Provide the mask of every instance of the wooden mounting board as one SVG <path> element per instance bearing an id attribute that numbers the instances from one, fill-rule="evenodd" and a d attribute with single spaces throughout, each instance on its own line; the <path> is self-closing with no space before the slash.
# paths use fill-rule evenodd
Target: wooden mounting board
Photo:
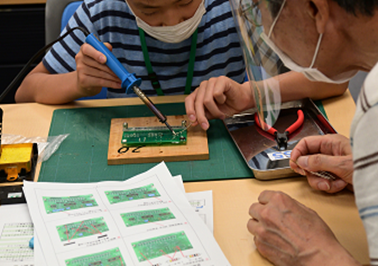
<path id="1" fill-rule="evenodd" d="M 187 145 L 153 146 L 147 146 L 136 149 L 136 147 L 123 148 L 121 143 L 123 131 L 123 123 L 127 122 L 129 127 L 142 127 L 163 126 L 156 117 L 139 117 L 137 118 L 124 118 L 112 119 L 111 123 L 109 139 L 108 158 L 108 165 L 143 163 L 159 162 L 163 161 L 167 162 L 178 161 L 201 160 L 205 160 L 209 159 L 209 152 L 207 136 L 206 132 L 199 127 L 189 127 L 187 133 Z M 168 116 L 167 119 L 168 123 L 172 126 L 181 126 L 181 120 L 187 120 L 187 117 L 183 115 L 178 115 L 176 116 Z"/>

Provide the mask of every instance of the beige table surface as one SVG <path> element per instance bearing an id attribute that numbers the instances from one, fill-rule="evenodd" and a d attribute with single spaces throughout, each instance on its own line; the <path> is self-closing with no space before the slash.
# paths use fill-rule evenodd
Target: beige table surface
<path id="1" fill-rule="evenodd" d="M 249 206 L 256 201 L 260 192 L 267 189 L 283 191 L 317 212 L 331 228 L 342 245 L 358 260 L 365 265 L 369 263 L 367 243 L 363 226 L 359 218 L 352 192 L 342 192 L 334 195 L 330 195 L 312 190 L 302 176 L 293 178 L 273 181 L 259 181 L 252 178 L 248 179 L 214 181 L 185 183 L 186 192 L 213 190 L 214 208 L 214 236 L 231 264 L 236 266 L 261 265 L 272 265 L 261 257 L 255 248 L 252 235 L 247 230 L 246 225 L 249 218 L 248 213 Z M 21 104 L 0 105 L 4 112 L 3 125 L 3 133 L 21 135 L 26 137 L 41 136 L 47 137 L 53 112 L 56 108 L 72 108 L 142 104 L 138 98 L 126 99 L 79 101 L 71 104 L 55 106 L 43 105 L 35 103 Z M 349 136 L 349 129 L 355 109 L 355 105 L 350 93 L 346 92 L 343 96 L 325 100 L 323 104 L 331 123 L 337 131 L 345 136 Z M 156 103 L 183 101 L 184 96 L 169 96 L 165 97 L 151 97 L 152 101 Z"/>

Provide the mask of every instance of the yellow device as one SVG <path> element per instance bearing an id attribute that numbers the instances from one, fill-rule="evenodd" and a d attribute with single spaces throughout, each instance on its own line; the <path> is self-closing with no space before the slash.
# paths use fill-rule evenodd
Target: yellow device
<path id="1" fill-rule="evenodd" d="M 6 175 L 6 181 L 16 181 L 20 175 L 24 176 L 32 171 L 33 165 L 32 161 L 33 157 L 33 143 L 23 143 L 21 144 L 5 144 L 1 145 L 0 167 L 0 171 L 4 171 Z"/>

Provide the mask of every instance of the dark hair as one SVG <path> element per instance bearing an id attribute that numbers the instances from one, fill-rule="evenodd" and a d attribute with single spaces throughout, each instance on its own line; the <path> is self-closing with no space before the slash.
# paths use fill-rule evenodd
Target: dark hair
<path id="1" fill-rule="evenodd" d="M 375 10 L 378 6 L 378 0 L 333 0 L 333 1 L 337 2 L 339 6 L 346 10 L 346 11 L 355 14 L 353 15 L 357 15 L 358 12 L 364 15 L 370 16 L 374 15 Z"/>
<path id="2" fill-rule="evenodd" d="M 369 16 L 373 16 L 376 8 L 378 7 L 378 0 L 332 0 L 337 3 L 338 3 L 338 5 L 348 12 L 353 14 L 356 15 L 359 13 L 363 15 Z M 270 0 L 270 11 L 274 19 L 276 17 L 281 6 L 283 2 L 283 0 Z"/>

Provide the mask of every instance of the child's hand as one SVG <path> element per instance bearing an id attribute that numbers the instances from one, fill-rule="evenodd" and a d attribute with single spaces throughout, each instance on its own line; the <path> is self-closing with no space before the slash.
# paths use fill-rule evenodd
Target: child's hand
<path id="1" fill-rule="evenodd" d="M 228 116 L 235 114 L 252 107 L 253 105 L 253 98 L 248 82 L 240 84 L 224 76 L 216 78 L 212 78 L 207 81 L 203 81 L 198 88 L 185 99 L 186 112 L 190 122 L 194 125 L 200 124 L 203 129 L 207 130 L 209 126 L 208 119 L 212 119 L 216 118 L 223 119 Z"/>
<path id="2" fill-rule="evenodd" d="M 77 71 L 77 85 L 79 92 L 83 94 L 83 96 L 92 96 L 97 94 L 101 91 L 102 87 L 108 87 L 116 89 L 121 89 L 121 82 L 119 78 L 111 71 L 109 67 L 105 64 L 107 59 L 103 54 L 90 45 L 85 42 L 81 47 L 80 52 L 75 56 Z M 104 43 L 111 52 L 112 46 L 108 43 Z"/>

